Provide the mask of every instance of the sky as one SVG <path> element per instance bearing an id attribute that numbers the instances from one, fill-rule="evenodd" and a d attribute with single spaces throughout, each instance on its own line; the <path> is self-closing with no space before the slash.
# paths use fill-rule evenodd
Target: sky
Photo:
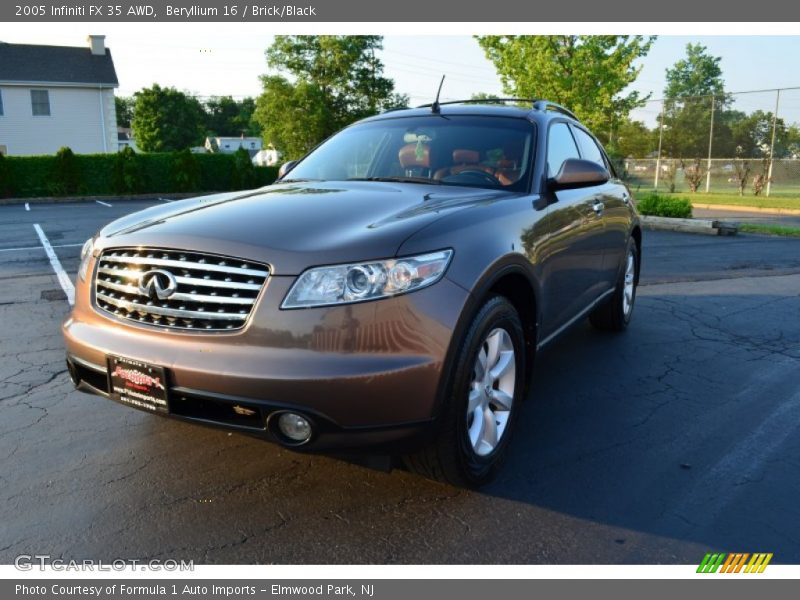
<path id="1" fill-rule="evenodd" d="M 46 24 L 19 24 L 0 32 L 0 40 L 4 42 L 82 46 L 88 33 L 103 33 L 112 51 L 120 83 L 117 94 L 126 95 L 154 83 L 174 87 L 202 96 L 218 95 L 255 96 L 260 92 L 259 75 L 267 72 L 264 52 L 273 36 L 259 33 L 258 28 L 227 24 L 188 23 L 178 26 L 168 23 L 145 24 L 105 23 L 51 27 Z M 642 63 L 642 71 L 632 87 L 656 99 L 662 97 L 665 81 L 665 70 L 682 57 L 687 43 L 700 43 L 708 47 L 710 53 L 720 57 L 727 90 L 731 92 L 800 86 L 800 70 L 795 59 L 800 55 L 800 36 L 701 36 L 660 36 Z M 442 74 L 446 75 L 442 99 L 464 99 L 477 92 L 501 93 L 501 86 L 493 67 L 471 36 L 391 36 L 384 37 L 383 60 L 386 74 L 395 81 L 397 91 L 408 94 L 413 105 L 432 101 Z M 737 95 L 735 107 L 748 112 L 755 109 L 774 111 L 775 92 Z M 780 115 L 790 122 L 800 122 L 800 89 L 782 94 Z M 633 116 L 652 125 L 660 107 L 654 101 L 636 112 Z"/>

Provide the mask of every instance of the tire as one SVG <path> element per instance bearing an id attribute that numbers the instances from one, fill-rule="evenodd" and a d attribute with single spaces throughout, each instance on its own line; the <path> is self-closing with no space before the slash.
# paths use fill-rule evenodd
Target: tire
<path id="1" fill-rule="evenodd" d="M 490 482 L 498 473 L 506 457 L 511 436 L 524 394 L 525 380 L 525 334 L 519 315 L 513 305 L 503 296 L 492 296 L 478 311 L 459 345 L 452 372 L 443 374 L 448 384 L 436 435 L 427 445 L 415 454 L 402 457 L 409 470 L 425 477 L 462 487 L 477 488 Z M 490 367 L 480 374 L 479 370 L 485 361 Z M 496 434 L 492 446 L 492 429 Z M 494 369 L 489 361 L 494 361 Z"/>
<path id="2" fill-rule="evenodd" d="M 634 307 L 638 282 L 639 266 L 639 256 L 637 247 L 634 238 L 629 238 L 623 263 L 620 268 L 620 272 L 615 291 L 607 301 L 597 307 L 589 316 L 591 324 L 598 329 L 617 332 L 625 330 L 630 322 Z"/>

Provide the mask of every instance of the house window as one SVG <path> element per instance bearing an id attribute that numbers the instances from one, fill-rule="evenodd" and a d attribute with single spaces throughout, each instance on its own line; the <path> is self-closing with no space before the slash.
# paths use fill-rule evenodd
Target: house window
<path id="1" fill-rule="evenodd" d="M 3 98 L 2 94 L 2 90 L 0 90 L 0 116 L 3 116 L 4 114 Z"/>
<path id="2" fill-rule="evenodd" d="M 32 116 L 50 116 L 50 111 L 49 90 L 31 90 Z"/>
<path id="3" fill-rule="evenodd" d="M 7 146 L 5 145 L 0 145 L 0 155 L 7 155 Z"/>

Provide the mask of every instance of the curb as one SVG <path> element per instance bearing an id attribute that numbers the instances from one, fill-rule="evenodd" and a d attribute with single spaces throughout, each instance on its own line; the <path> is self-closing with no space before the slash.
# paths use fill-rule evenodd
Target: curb
<path id="1" fill-rule="evenodd" d="M 736 235 L 738 229 L 736 224 L 706 219 L 694 219 L 674 218 L 650 216 L 641 216 L 640 219 L 642 224 L 646 229 L 670 231 L 717 236 L 718 235 Z"/>
<path id="2" fill-rule="evenodd" d="M 734 212 L 754 212 L 767 214 L 786 215 L 800 215 L 800 209 L 759 207 L 721 204 L 714 204 L 698 203 L 692 202 L 692 207 L 707 210 L 722 210 Z"/>
<path id="3" fill-rule="evenodd" d="M 87 196 L 71 196 L 20 198 L 0 198 L 0 206 L 9 205 L 25 204 L 78 203 L 102 201 L 117 201 L 140 200 L 167 199 L 175 200 L 196 197 L 211 194 L 216 192 L 194 192 L 190 193 L 165 193 L 161 194 L 157 193 L 128 195 L 109 195 Z"/>

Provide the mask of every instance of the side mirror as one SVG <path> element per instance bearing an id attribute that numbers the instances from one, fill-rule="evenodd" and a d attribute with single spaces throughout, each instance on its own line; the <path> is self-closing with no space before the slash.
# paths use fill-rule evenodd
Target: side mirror
<path id="1" fill-rule="evenodd" d="M 606 168 L 593 161 L 572 158 L 564 161 L 557 175 L 549 180 L 550 187 L 555 190 L 576 188 L 600 185 L 609 181 L 610 175 Z"/>
<path id="2" fill-rule="evenodd" d="M 294 160 L 283 163 L 279 169 L 278 174 L 278 179 L 281 179 L 287 174 L 297 165 L 298 161 L 297 160 Z"/>

